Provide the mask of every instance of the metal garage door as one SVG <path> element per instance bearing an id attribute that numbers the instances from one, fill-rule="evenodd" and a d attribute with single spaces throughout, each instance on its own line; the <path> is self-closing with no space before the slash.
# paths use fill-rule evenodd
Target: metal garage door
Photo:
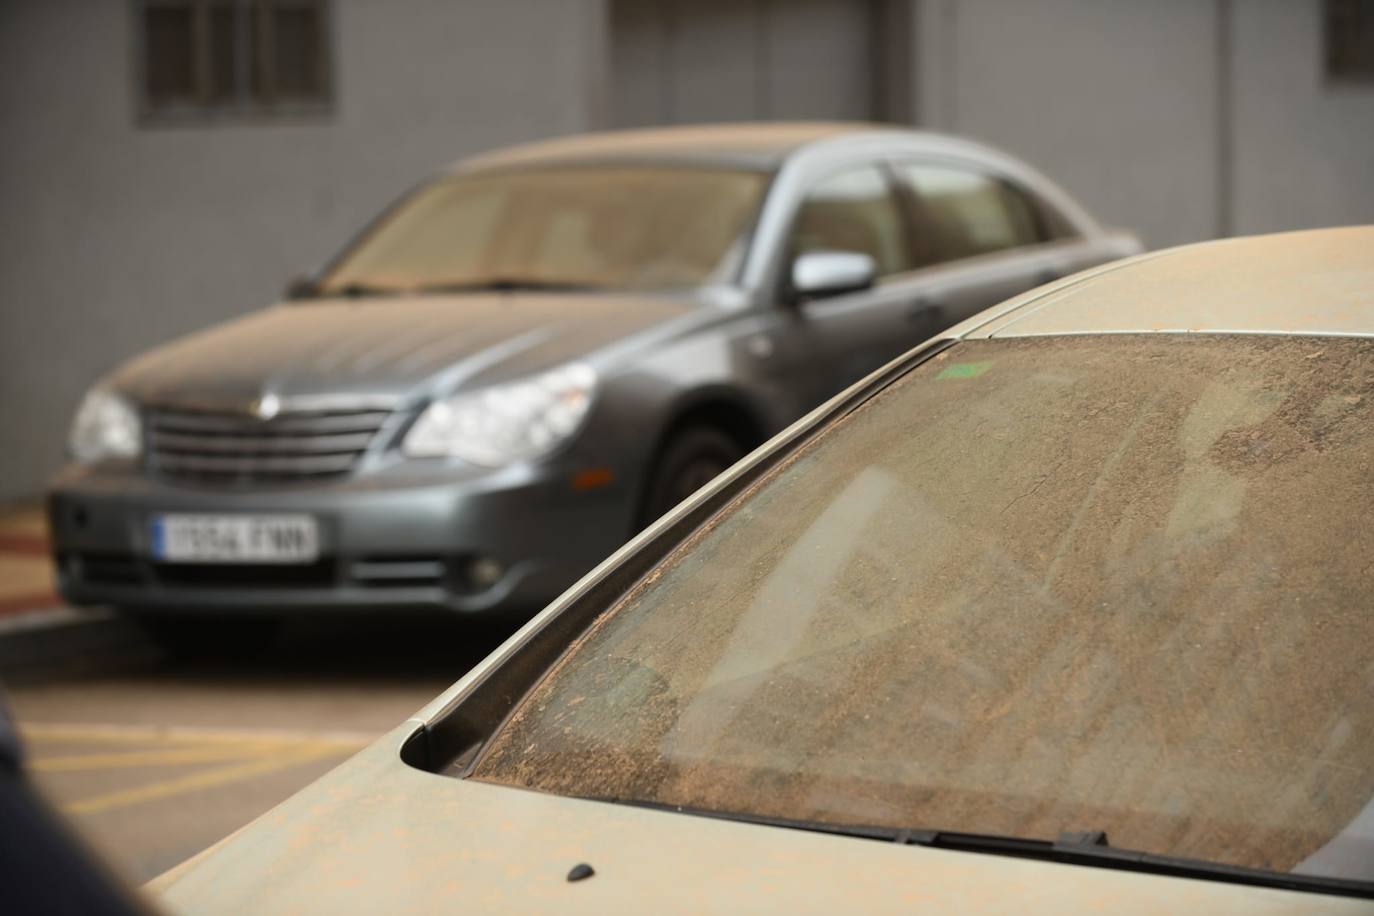
<path id="1" fill-rule="evenodd" d="M 862 0 L 613 0 L 612 11 L 611 121 L 618 126 L 757 119 L 872 119 L 881 103 L 875 81 L 875 31 L 881 3 Z"/>

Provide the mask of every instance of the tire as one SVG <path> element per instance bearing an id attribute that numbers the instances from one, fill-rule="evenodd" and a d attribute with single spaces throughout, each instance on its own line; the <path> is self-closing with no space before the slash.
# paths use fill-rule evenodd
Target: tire
<path id="1" fill-rule="evenodd" d="M 736 440 L 718 428 L 707 426 L 692 426 L 674 433 L 660 452 L 651 471 L 636 530 L 642 530 L 695 492 L 742 457 L 745 451 Z"/>
<path id="2" fill-rule="evenodd" d="M 170 615 L 135 613 L 136 618 L 148 637 L 169 656 L 179 659 L 196 660 L 245 660 L 261 654 L 274 642 L 281 628 L 281 621 L 274 618 L 252 617 L 243 618 L 209 617 L 196 614 Z"/>

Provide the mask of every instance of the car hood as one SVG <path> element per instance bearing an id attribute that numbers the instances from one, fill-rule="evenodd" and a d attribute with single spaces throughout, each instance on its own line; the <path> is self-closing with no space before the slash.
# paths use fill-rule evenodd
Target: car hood
<path id="1" fill-rule="evenodd" d="M 316 300 L 278 305 L 176 340 L 146 353 L 119 370 L 111 380 L 118 390 L 146 405 L 241 408 L 270 393 L 286 400 L 324 397 L 394 402 L 437 388 L 452 388 L 472 379 L 495 381 L 547 368 L 700 311 L 693 301 L 614 294 L 492 294 Z"/>
<path id="2" fill-rule="evenodd" d="M 148 888 L 163 909 L 191 914 L 487 912 L 854 912 L 933 913 L 1196 912 L 1250 914 L 1367 912 L 1367 901 L 886 843 L 567 798 L 437 775 L 410 768 L 399 760 L 399 746 L 420 723 L 414 719 L 247 827 L 156 880 Z M 594 876 L 573 884 L 566 877 L 581 862 L 594 868 Z"/>

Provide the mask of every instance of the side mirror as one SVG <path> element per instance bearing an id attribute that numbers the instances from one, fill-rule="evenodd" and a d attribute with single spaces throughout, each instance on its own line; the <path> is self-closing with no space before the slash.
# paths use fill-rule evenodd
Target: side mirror
<path id="1" fill-rule="evenodd" d="M 799 299 L 816 298 L 863 290 L 871 287 L 876 279 L 877 270 L 875 260 L 868 254 L 844 251 L 812 251 L 799 254 L 792 264 L 791 285 L 793 294 Z"/>
<path id="2" fill-rule="evenodd" d="M 298 275 L 289 280 L 284 292 L 285 297 L 289 300 L 297 300 L 313 298 L 318 294 L 318 289 L 313 279 L 305 275 Z"/>

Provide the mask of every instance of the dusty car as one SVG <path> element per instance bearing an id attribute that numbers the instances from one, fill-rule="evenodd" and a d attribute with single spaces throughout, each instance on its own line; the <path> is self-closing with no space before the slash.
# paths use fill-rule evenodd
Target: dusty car
<path id="1" fill-rule="evenodd" d="M 402 199 L 312 280 L 294 285 L 296 299 L 158 348 L 117 370 L 89 394 L 73 422 L 70 465 L 51 487 L 50 511 L 62 593 L 71 602 L 119 606 L 172 628 L 194 611 L 196 634 L 213 611 L 247 617 L 323 607 L 482 613 L 541 606 L 651 520 L 824 398 L 932 334 L 1017 291 L 1139 249 L 1134 236 L 1105 230 L 1051 182 L 1009 157 L 962 139 L 834 124 L 639 130 L 547 142 L 467 159 Z"/>
<path id="2" fill-rule="evenodd" d="M 163 904 L 184 913 L 409 911 L 1369 913 L 1374 890 L 1374 524 L 1374 227 L 1219 241 L 1140 257 L 1072 277 L 989 310 L 890 363 L 796 423 L 663 517 L 584 578 L 414 718 L 292 799 L 154 883 Z"/>

